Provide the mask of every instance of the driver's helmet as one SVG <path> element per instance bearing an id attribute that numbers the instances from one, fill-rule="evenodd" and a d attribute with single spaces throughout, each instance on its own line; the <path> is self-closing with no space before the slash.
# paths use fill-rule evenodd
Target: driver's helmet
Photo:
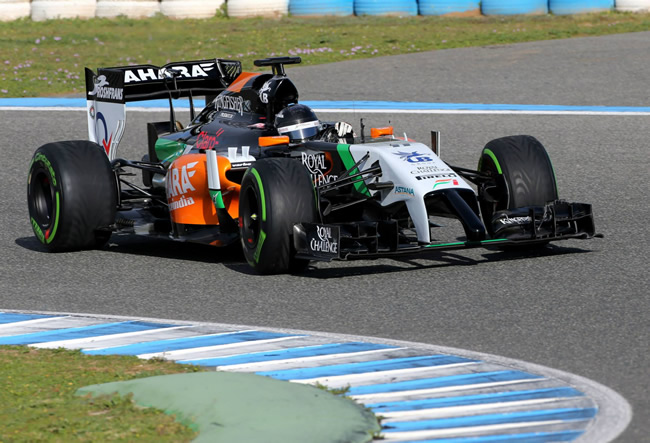
<path id="1" fill-rule="evenodd" d="M 290 142 L 300 142 L 312 139 L 316 137 L 320 130 L 320 123 L 315 113 L 307 106 L 299 104 L 294 104 L 282 109 L 275 117 L 275 125 L 279 134 L 289 136 Z"/>

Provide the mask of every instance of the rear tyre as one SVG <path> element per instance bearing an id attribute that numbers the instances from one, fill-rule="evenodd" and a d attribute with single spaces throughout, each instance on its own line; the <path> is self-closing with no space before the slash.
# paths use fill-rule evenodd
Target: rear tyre
<path id="1" fill-rule="evenodd" d="M 310 261 L 295 258 L 296 252 L 293 245 L 293 225 L 297 223 L 318 221 L 313 184 L 310 174 L 299 162 L 285 158 L 270 158 L 257 161 L 247 172 L 242 182 L 239 204 L 239 220 L 242 248 L 247 261 L 260 274 L 272 274 L 302 271 Z"/>
<path id="2" fill-rule="evenodd" d="M 117 189 L 114 175 L 109 161 L 103 149 L 96 144 L 88 141 L 64 141 L 42 145 L 34 154 L 28 173 L 27 199 L 30 219 L 34 232 L 41 243 L 51 252 L 56 252 L 89 249 L 105 246 L 111 235 L 110 225 L 114 224 L 117 204 Z"/>
<path id="3" fill-rule="evenodd" d="M 483 149 L 479 162 L 478 171 L 489 173 L 495 179 L 479 190 L 479 201 L 484 222 L 489 232 L 493 235 L 492 217 L 497 211 L 522 207 L 542 205 L 558 199 L 556 180 L 550 159 L 543 145 L 534 137 L 526 135 L 499 138 L 491 141 Z"/>

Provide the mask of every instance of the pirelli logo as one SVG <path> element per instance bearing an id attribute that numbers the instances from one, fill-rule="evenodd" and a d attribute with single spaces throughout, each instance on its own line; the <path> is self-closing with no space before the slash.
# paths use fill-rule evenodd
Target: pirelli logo
<path id="1" fill-rule="evenodd" d="M 440 174 L 435 174 L 416 176 L 417 181 L 418 180 L 427 180 L 431 179 L 450 178 L 455 178 L 458 176 L 454 173 L 438 173 Z"/>

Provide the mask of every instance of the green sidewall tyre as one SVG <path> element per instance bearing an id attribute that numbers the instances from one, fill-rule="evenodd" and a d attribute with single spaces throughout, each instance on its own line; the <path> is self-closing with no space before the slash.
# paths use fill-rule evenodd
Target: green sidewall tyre
<path id="1" fill-rule="evenodd" d="M 296 259 L 293 244 L 293 227 L 296 223 L 317 221 L 317 213 L 313 183 L 310 175 L 300 162 L 286 158 L 270 158 L 257 161 L 247 172 L 242 182 L 239 204 L 240 232 L 243 252 L 249 264 L 260 274 L 273 274 L 302 271 L 307 265 L 309 261 Z"/>
<path id="2" fill-rule="evenodd" d="M 105 245 L 111 234 L 110 227 L 114 224 L 117 205 L 117 189 L 115 176 L 104 150 L 97 144 L 87 141 L 63 141 L 44 145 L 37 149 L 32 159 L 28 174 L 27 197 L 30 222 L 38 240 L 51 252 L 58 252 L 96 248 Z"/>
<path id="3" fill-rule="evenodd" d="M 479 171 L 490 173 L 494 178 L 495 190 L 490 194 L 498 200 L 492 203 L 479 195 L 479 201 L 484 222 L 488 230 L 492 234 L 492 216 L 497 211 L 522 207 L 542 205 L 558 199 L 557 185 L 554 170 L 547 152 L 541 143 L 532 136 L 524 135 L 499 138 L 491 141 L 483 149 L 479 162 Z"/>

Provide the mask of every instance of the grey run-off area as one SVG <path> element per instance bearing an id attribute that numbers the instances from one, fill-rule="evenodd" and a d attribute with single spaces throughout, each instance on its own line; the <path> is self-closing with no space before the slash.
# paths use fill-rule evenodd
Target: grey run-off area
<path id="1" fill-rule="evenodd" d="M 649 207 L 646 198 L 650 185 L 649 122 L 647 116 L 600 116 L 323 114 L 324 120 L 348 119 L 358 130 L 358 119 L 365 116 L 368 126 L 390 123 L 413 138 L 428 142 L 430 129 L 442 130 L 443 158 L 451 164 L 475 168 L 482 146 L 491 139 L 510 134 L 533 134 L 547 147 L 558 177 L 560 197 L 593 204 L 597 230 L 605 234 L 605 240 L 561 242 L 540 253 L 525 255 L 482 250 L 422 255 L 403 259 L 317 264 L 305 275 L 264 277 L 253 275 L 241 256 L 211 248 L 117 236 L 107 250 L 55 255 L 44 253 L 33 235 L 25 208 L 26 174 L 31 155 L 38 146 L 49 141 L 88 138 L 84 112 L 0 111 L 0 153 L 6 165 L 2 175 L 2 273 L 0 300 L 1 308 L 153 317 L 323 331 L 422 342 L 505 356 L 567 371 L 611 387 L 629 400 L 634 412 L 633 422 L 617 441 L 640 442 L 650 436 L 648 389 L 650 301 L 648 294 L 647 260 Z M 377 100 L 619 106 L 649 106 L 650 32 L 633 34 L 432 52 L 315 67 L 299 67 L 289 71 L 304 100 Z M 167 113 L 133 113 L 128 116 L 127 132 L 119 153 L 126 158 L 139 158 L 145 151 L 145 121 L 166 119 Z"/>

